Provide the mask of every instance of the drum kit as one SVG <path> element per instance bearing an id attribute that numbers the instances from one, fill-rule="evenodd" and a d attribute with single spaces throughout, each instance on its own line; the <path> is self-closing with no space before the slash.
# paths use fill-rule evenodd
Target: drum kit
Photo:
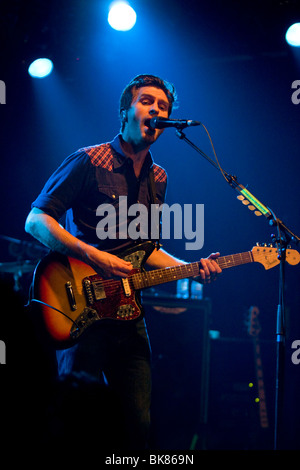
<path id="1" fill-rule="evenodd" d="M 13 257 L 17 258 L 17 261 L 0 262 L 0 276 L 3 278 L 12 276 L 14 281 L 14 290 L 18 292 L 22 290 L 21 282 L 24 274 L 32 274 L 34 271 L 37 264 L 38 260 L 48 252 L 47 248 L 35 242 L 30 242 L 24 241 L 3 235 L 0 235 L 0 239 L 8 243 L 8 248 L 7 252 Z"/>

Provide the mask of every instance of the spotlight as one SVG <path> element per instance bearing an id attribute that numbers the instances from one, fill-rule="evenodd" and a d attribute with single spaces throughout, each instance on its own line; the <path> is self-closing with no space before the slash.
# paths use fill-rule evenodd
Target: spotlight
<path id="1" fill-rule="evenodd" d="M 286 33 L 286 35 L 285 37 L 288 44 L 295 47 L 299 47 L 300 45 L 300 23 L 295 23 L 289 27 Z"/>
<path id="2" fill-rule="evenodd" d="M 127 31 L 133 28 L 136 22 L 136 14 L 133 8 L 125 1 L 116 1 L 111 4 L 108 16 L 108 22 L 113 29 L 120 31 Z"/>
<path id="3" fill-rule="evenodd" d="M 51 60 L 46 58 L 39 58 L 41 59 L 37 59 L 31 63 L 28 69 L 28 72 L 31 77 L 38 78 L 43 78 L 47 76 L 51 73 L 53 68 L 53 64 Z"/>

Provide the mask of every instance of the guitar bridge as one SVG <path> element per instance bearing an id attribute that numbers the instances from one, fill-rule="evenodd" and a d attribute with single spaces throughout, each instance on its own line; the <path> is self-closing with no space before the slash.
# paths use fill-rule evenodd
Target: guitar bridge
<path id="1" fill-rule="evenodd" d="M 96 282 L 92 282 L 93 291 L 94 291 L 95 300 L 97 301 L 106 298 L 106 296 L 102 281 L 94 281 Z"/>
<path id="2" fill-rule="evenodd" d="M 106 298 L 105 289 L 104 289 L 102 280 L 95 281 L 91 281 L 89 278 L 83 280 L 83 284 L 87 300 L 90 305 L 91 305 L 96 301 L 101 300 Z"/>

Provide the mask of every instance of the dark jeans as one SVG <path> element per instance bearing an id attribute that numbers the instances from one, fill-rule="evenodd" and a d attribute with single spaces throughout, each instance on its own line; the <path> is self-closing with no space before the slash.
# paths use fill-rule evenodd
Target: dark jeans
<path id="1" fill-rule="evenodd" d="M 126 448 L 139 449 L 146 449 L 149 432 L 150 420 L 151 381 L 151 354 L 149 342 L 144 320 L 121 322 L 115 321 L 111 322 L 101 321 L 96 323 L 85 332 L 77 344 L 71 348 L 61 351 L 57 351 L 58 369 L 59 375 L 75 372 L 84 372 L 101 380 L 104 374 L 106 382 L 117 398 L 124 414 L 124 434 L 121 439 Z"/>

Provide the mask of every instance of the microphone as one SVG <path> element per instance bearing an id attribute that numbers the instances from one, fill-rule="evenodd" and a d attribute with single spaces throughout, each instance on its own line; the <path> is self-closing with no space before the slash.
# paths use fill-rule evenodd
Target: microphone
<path id="1" fill-rule="evenodd" d="M 161 129 L 165 128 L 174 127 L 178 129 L 181 129 L 192 126 L 197 126 L 202 124 L 198 121 L 190 120 L 166 119 L 168 118 L 159 117 L 155 117 L 150 119 L 145 120 L 145 125 L 152 129 Z"/>

